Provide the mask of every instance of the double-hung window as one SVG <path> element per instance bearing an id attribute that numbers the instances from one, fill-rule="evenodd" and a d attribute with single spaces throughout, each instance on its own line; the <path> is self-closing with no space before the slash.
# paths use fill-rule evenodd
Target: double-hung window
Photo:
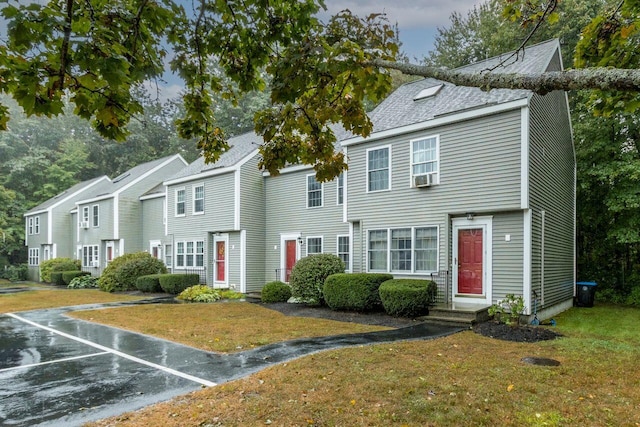
<path id="1" fill-rule="evenodd" d="M 185 242 L 177 242 L 176 247 L 176 267 L 184 267 L 185 265 Z"/>
<path id="2" fill-rule="evenodd" d="M 204 267 L 204 241 L 201 240 L 197 241 L 182 241 L 176 242 L 175 267 L 178 268 L 187 268 L 192 267 L 200 268 Z M 168 267 L 174 260 L 169 257 L 164 258 Z M 167 255 L 171 250 L 171 245 L 167 245 Z"/>
<path id="3" fill-rule="evenodd" d="M 323 184 L 317 181 L 314 174 L 310 174 L 312 175 L 307 175 L 307 208 L 319 207 L 323 206 Z"/>
<path id="4" fill-rule="evenodd" d="M 173 263 L 173 258 L 172 245 L 168 244 L 166 245 L 165 246 L 165 263 L 167 267 L 171 268 Z"/>
<path id="5" fill-rule="evenodd" d="M 83 267 L 99 267 L 99 249 L 98 245 L 87 245 L 82 247 L 82 261 Z"/>
<path id="6" fill-rule="evenodd" d="M 88 227 L 90 216 L 89 206 L 84 206 L 82 210 L 82 221 L 85 226 Z"/>
<path id="7" fill-rule="evenodd" d="M 98 227 L 99 225 L 99 204 L 98 206 L 97 204 L 92 206 L 92 226 L 94 227 Z"/>
<path id="8" fill-rule="evenodd" d="M 194 187 L 193 192 L 193 214 L 200 214 L 204 213 L 204 184 Z"/>
<path id="9" fill-rule="evenodd" d="M 367 191 L 370 192 L 381 191 L 390 189 L 390 178 L 391 150 L 389 146 L 367 150 Z"/>
<path id="10" fill-rule="evenodd" d="M 33 217 L 29 217 L 27 222 L 28 224 L 28 235 L 33 235 L 34 233 L 34 223 L 35 221 Z"/>
<path id="11" fill-rule="evenodd" d="M 185 189 L 177 189 L 175 195 L 176 193 L 176 197 L 175 214 L 177 216 L 184 216 L 185 214 Z"/>
<path id="12" fill-rule="evenodd" d="M 342 173 L 338 176 L 337 183 L 337 202 L 338 206 L 343 204 L 344 196 L 344 173 Z"/>
<path id="13" fill-rule="evenodd" d="M 414 227 L 408 228 L 369 230 L 367 251 L 368 257 L 368 270 L 378 272 L 419 273 L 429 273 L 437 271 L 438 265 L 438 227 Z"/>
<path id="14" fill-rule="evenodd" d="M 314 254 L 319 254 L 323 252 L 323 238 L 321 237 L 307 237 L 307 255 Z"/>
<path id="15" fill-rule="evenodd" d="M 436 183 L 439 170 L 439 136 L 433 136 L 411 141 L 411 173 L 412 177 L 426 175 L 432 175 L 433 180 L 432 182 Z"/>
<path id="16" fill-rule="evenodd" d="M 337 254 L 340 259 L 344 262 L 345 266 L 345 271 L 349 271 L 350 267 L 350 239 L 348 235 L 346 236 L 337 236 Z"/>
<path id="17" fill-rule="evenodd" d="M 40 234 L 40 217 L 38 216 L 37 215 L 34 219 L 34 234 Z"/>
<path id="18" fill-rule="evenodd" d="M 31 266 L 38 266 L 39 264 L 39 248 L 30 248 L 28 254 L 28 264 Z"/>
<path id="19" fill-rule="evenodd" d="M 198 267 L 203 267 L 204 265 L 204 241 L 196 241 L 196 247 L 195 266 Z"/>

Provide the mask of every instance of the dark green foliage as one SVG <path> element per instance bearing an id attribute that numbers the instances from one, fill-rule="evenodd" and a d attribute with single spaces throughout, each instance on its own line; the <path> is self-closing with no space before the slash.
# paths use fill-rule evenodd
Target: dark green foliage
<path id="1" fill-rule="evenodd" d="M 141 276 L 136 279 L 136 287 L 139 291 L 143 292 L 156 293 L 162 292 L 162 290 L 159 279 L 162 274 L 153 274 L 149 275 Z"/>
<path id="2" fill-rule="evenodd" d="M 314 305 L 320 305 L 324 304 L 324 300 L 322 296 L 322 289 L 326 278 L 331 275 L 344 272 L 345 267 L 343 262 L 338 256 L 331 254 L 313 254 L 301 259 L 296 263 L 291 272 L 290 281 L 292 297 L 301 302 Z"/>
<path id="3" fill-rule="evenodd" d="M 263 286 L 261 293 L 261 300 L 263 303 L 267 303 L 286 302 L 291 296 L 291 287 L 285 283 L 280 281 L 274 281 L 268 283 Z"/>
<path id="4" fill-rule="evenodd" d="M 74 278 L 77 277 L 86 275 L 90 275 L 90 273 L 88 272 L 83 271 L 79 270 L 72 270 L 70 271 L 62 271 L 62 279 L 65 285 L 69 285 Z"/>
<path id="5" fill-rule="evenodd" d="M 136 290 L 136 279 L 141 276 L 153 274 L 159 274 L 167 272 L 166 268 L 163 263 L 146 252 L 136 252 L 138 253 L 125 254 L 112 260 L 107 266 L 103 272 L 98 282 L 100 289 L 107 292 Z"/>
<path id="6" fill-rule="evenodd" d="M 57 286 L 64 286 L 66 285 L 63 279 L 63 272 L 61 271 L 54 271 L 50 272 L 50 277 L 51 283 Z"/>
<path id="7" fill-rule="evenodd" d="M 98 278 L 94 277 L 90 275 L 82 275 L 84 276 L 79 276 L 75 278 L 71 281 L 67 287 L 71 289 L 78 289 L 97 288 L 98 286 L 97 281 L 98 283 Z"/>
<path id="8" fill-rule="evenodd" d="M 392 274 L 364 273 L 340 273 L 329 276 L 326 280 L 323 289 L 323 295 L 326 303 L 331 309 L 336 310 L 373 311 L 381 309 L 382 305 L 379 294 L 378 289 L 383 282 L 393 279 Z"/>
<path id="9" fill-rule="evenodd" d="M 21 281 L 27 280 L 28 274 L 28 266 L 25 264 L 18 265 L 12 265 L 4 269 L 0 270 L 0 278 L 6 279 L 12 282 Z"/>
<path id="10" fill-rule="evenodd" d="M 380 285 L 379 292 L 384 309 L 390 315 L 398 317 L 402 317 L 415 318 L 428 313 L 428 308 L 435 296 L 437 289 L 435 282 L 429 280 L 411 279 L 393 279 L 385 282 Z"/>
<path id="11" fill-rule="evenodd" d="M 164 274 L 159 276 L 160 285 L 163 291 L 167 293 L 176 295 L 188 288 L 199 284 L 200 279 L 198 274 Z"/>
<path id="12" fill-rule="evenodd" d="M 54 283 L 51 276 L 51 272 L 56 271 L 77 271 L 81 270 L 81 264 L 80 260 L 76 260 L 69 258 L 55 258 L 44 261 L 39 264 L 41 280 L 44 282 L 50 283 Z"/>

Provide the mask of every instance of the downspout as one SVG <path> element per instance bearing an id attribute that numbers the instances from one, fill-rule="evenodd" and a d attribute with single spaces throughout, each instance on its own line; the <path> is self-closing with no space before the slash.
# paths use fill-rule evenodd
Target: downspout
<path id="1" fill-rule="evenodd" d="M 546 212 L 543 210 L 540 211 L 541 217 L 541 259 L 540 276 L 541 274 L 540 281 L 540 306 L 542 307 L 544 306 L 545 284 L 545 216 Z"/>

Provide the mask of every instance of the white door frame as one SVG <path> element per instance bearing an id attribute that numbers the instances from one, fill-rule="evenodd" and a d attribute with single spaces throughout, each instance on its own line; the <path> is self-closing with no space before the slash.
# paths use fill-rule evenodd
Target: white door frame
<path id="1" fill-rule="evenodd" d="M 162 243 L 160 240 L 150 240 L 149 243 L 149 252 L 153 257 L 153 249 L 155 246 L 158 250 L 158 254 L 157 259 L 162 260 L 163 260 L 163 256 Z"/>
<path id="2" fill-rule="evenodd" d="M 301 233 L 283 233 L 280 237 L 280 277 L 279 281 L 285 282 L 286 276 L 286 246 L 285 242 L 289 240 L 296 240 L 296 262 L 300 259 L 301 255 L 301 246 L 298 242 L 298 240 L 301 236 Z"/>
<path id="3" fill-rule="evenodd" d="M 228 288 L 229 286 L 229 234 L 225 233 L 223 234 L 214 234 L 212 252 L 213 250 L 213 288 Z M 225 247 L 224 270 L 224 281 L 216 281 L 217 273 L 217 242 L 224 242 Z"/>
<path id="4" fill-rule="evenodd" d="M 482 216 L 471 219 L 463 218 L 452 218 L 452 225 L 452 302 L 457 303 L 480 304 L 491 305 L 492 299 L 492 216 Z M 477 229 L 479 228 L 483 230 L 483 279 L 482 277 L 483 290 L 482 294 L 476 297 L 468 294 L 463 296 L 458 293 L 458 231 L 466 229 Z"/>

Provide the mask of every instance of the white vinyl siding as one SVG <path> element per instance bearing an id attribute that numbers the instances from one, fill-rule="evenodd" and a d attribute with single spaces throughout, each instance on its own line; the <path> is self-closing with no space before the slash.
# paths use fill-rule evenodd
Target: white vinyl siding
<path id="1" fill-rule="evenodd" d="M 412 228 L 405 228 L 374 230 L 368 231 L 368 270 L 378 272 L 403 273 L 429 273 L 437 271 L 438 265 L 438 227 L 414 227 Z"/>
<path id="2" fill-rule="evenodd" d="M 307 240 L 307 255 L 315 254 L 319 254 L 323 252 L 323 238 L 321 237 L 308 237 Z"/>
<path id="3" fill-rule="evenodd" d="M 306 176 L 307 182 L 307 208 L 319 207 L 323 207 L 323 184 L 318 182 L 315 178 L 315 175 L 311 174 Z"/>
<path id="4" fill-rule="evenodd" d="M 204 184 L 193 187 L 193 214 L 204 214 L 204 199 L 205 195 L 204 188 Z"/>
<path id="5" fill-rule="evenodd" d="M 391 148 L 387 146 L 380 148 L 367 150 L 367 191 L 371 192 L 389 190 L 391 187 L 390 183 L 391 171 Z"/>
<path id="6" fill-rule="evenodd" d="M 180 188 L 182 189 L 177 189 L 175 195 L 176 193 L 175 200 L 176 200 L 175 207 L 175 216 L 184 216 L 186 211 L 185 208 L 186 201 L 185 200 L 186 193 L 184 188 Z"/>
<path id="7" fill-rule="evenodd" d="M 432 174 L 435 178 L 438 174 L 439 170 L 439 137 L 435 136 L 430 136 L 432 137 L 423 138 L 411 141 L 411 174 L 412 178 L 416 176 L 427 175 Z M 433 182 L 437 182 L 434 178 Z"/>
<path id="8" fill-rule="evenodd" d="M 39 264 L 39 248 L 31 248 L 29 249 L 28 258 L 28 262 L 29 266 L 38 266 Z"/>

